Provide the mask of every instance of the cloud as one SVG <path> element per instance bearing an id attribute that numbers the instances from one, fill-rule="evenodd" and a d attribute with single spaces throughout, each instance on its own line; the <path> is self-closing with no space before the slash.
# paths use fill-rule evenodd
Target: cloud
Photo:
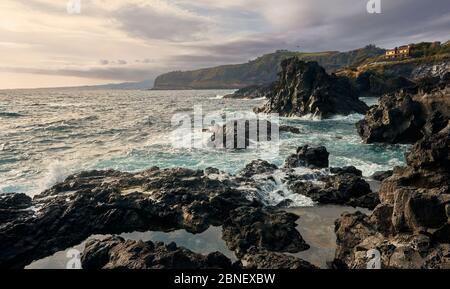
<path id="1" fill-rule="evenodd" d="M 368 14 L 366 10 L 367 0 L 342 0 L 338 1 L 320 0 L 223 0 L 82 0 L 82 14 L 74 16 L 66 13 L 66 1 L 42 0 L 1 0 L 0 5 L 0 56 L 0 79 L 4 82 L 11 73 L 21 73 L 29 75 L 62 75 L 85 78 L 88 82 L 107 80 L 127 81 L 153 79 L 158 73 L 242 62 L 279 49 L 310 51 L 337 50 L 350 50 L 373 43 L 386 48 L 406 43 L 450 39 L 450 7 L 447 0 L 399 0 L 393 1 L 381 0 L 383 14 Z M 35 85 L 40 85 L 38 76 Z M 64 83 L 54 83 L 60 87 Z"/>
<path id="2" fill-rule="evenodd" d="M 196 39 L 202 37 L 202 35 L 208 28 L 210 21 L 206 16 L 197 15 L 193 13 L 162 1 L 150 1 L 150 4 L 128 4 L 113 12 L 112 16 L 121 29 L 130 34 L 137 37 L 151 40 L 154 39 L 163 39 L 173 41 L 183 41 Z"/>

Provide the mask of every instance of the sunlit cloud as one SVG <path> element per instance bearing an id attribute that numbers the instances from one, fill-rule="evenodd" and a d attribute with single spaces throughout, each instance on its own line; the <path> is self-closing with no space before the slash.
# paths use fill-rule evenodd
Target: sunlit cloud
<path id="1" fill-rule="evenodd" d="M 436 0 L 431 3 L 420 0 L 382 1 L 383 14 L 371 15 L 366 12 L 366 0 L 345 0 L 339 1 L 317 0 L 230 0 L 226 1 L 202 0 L 81 0 L 82 10 L 80 15 L 69 15 L 66 10 L 66 0 L 1 0 L 0 8 L 0 88 L 15 87 L 22 74 L 27 87 L 47 85 L 54 79 L 54 87 L 82 83 L 84 78 L 86 84 L 111 82 L 150 80 L 160 73 L 175 70 L 193 69 L 213 65 L 244 62 L 265 53 L 280 49 L 298 49 L 306 51 L 343 50 L 358 48 L 371 43 L 384 47 L 389 47 L 412 42 L 450 39 L 450 7 L 447 0 Z"/>

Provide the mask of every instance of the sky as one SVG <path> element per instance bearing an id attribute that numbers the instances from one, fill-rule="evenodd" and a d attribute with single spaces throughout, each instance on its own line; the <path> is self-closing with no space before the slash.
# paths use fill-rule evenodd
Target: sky
<path id="1" fill-rule="evenodd" d="M 232 63 L 241 63 L 278 49 L 309 51 L 350 50 L 373 44 L 385 48 L 421 41 L 446 41 L 450 39 L 450 0 L 380 0 L 381 13 L 369 14 L 366 8 L 368 0 L 142 0 L 80 0 L 81 10 L 79 14 L 66 9 L 69 0 L 0 0 L 0 89 L 72 86 L 152 80 L 159 74 L 175 70 L 186 70 Z"/>

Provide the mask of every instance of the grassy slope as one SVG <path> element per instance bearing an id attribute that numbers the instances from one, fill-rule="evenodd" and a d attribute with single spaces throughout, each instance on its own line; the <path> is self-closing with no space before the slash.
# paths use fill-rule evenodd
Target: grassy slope
<path id="1" fill-rule="evenodd" d="M 316 61 L 330 72 L 336 71 L 337 69 L 359 63 L 370 57 L 378 56 L 384 53 L 384 50 L 371 45 L 363 48 L 347 52 L 335 52 L 335 51 L 311 53 L 293 52 L 284 50 L 262 56 L 256 59 L 244 64 L 227 65 L 191 71 L 182 72 L 180 71 L 172 72 L 159 76 L 155 81 L 154 89 L 196 89 L 219 88 L 240 88 L 257 84 L 266 84 L 275 81 L 278 73 L 279 65 L 282 60 L 295 56 L 308 61 Z"/>

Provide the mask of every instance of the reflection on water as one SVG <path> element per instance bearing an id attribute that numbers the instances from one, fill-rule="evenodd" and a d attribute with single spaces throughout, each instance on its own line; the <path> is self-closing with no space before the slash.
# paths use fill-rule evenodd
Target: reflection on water
<path id="1" fill-rule="evenodd" d="M 339 218 L 342 213 L 347 212 L 352 213 L 358 211 L 365 213 L 369 213 L 368 210 L 359 208 L 357 209 L 345 206 L 329 205 L 321 205 L 316 207 L 296 208 L 288 209 L 288 211 L 301 217 L 299 218 L 297 228 L 304 239 L 311 247 L 309 250 L 294 254 L 293 255 L 310 262 L 313 264 L 322 268 L 326 268 L 326 262 L 331 261 L 334 259 L 336 247 L 336 237 L 334 232 L 335 220 Z"/>
<path id="2" fill-rule="evenodd" d="M 179 246 L 189 249 L 196 253 L 207 254 L 217 251 L 221 252 L 229 258 L 234 261 L 236 260 L 234 253 L 227 248 L 225 242 L 221 239 L 222 231 L 221 227 L 211 227 L 203 233 L 194 235 L 183 230 L 179 230 L 167 233 L 161 232 L 142 232 L 126 233 L 119 235 L 125 239 L 148 241 L 169 243 L 174 242 Z M 58 252 L 53 255 L 34 262 L 25 268 L 27 269 L 65 269 L 69 258 L 66 257 L 66 253 L 70 248 L 66 250 Z M 74 247 L 73 248 L 83 252 L 86 242 L 91 239 L 103 239 L 109 236 L 107 235 L 96 235 L 89 238 L 81 244 Z"/>
<path id="3" fill-rule="evenodd" d="M 336 237 L 334 231 L 335 220 L 338 219 L 343 212 L 351 212 L 359 211 L 369 214 L 368 210 L 364 209 L 333 205 L 321 205 L 315 207 L 295 208 L 285 210 L 300 216 L 297 228 L 304 239 L 311 247 L 309 250 L 290 255 L 295 256 L 310 262 L 322 268 L 326 268 L 326 262 L 333 260 L 334 258 L 336 246 Z M 225 243 L 222 239 L 222 227 L 210 227 L 208 230 L 200 234 L 193 234 L 189 233 L 184 230 L 180 230 L 168 233 L 158 232 L 137 232 L 120 234 L 125 239 L 146 241 L 150 240 L 154 242 L 158 241 L 166 243 L 174 242 L 179 246 L 184 247 L 197 253 L 206 254 L 217 251 L 221 252 L 233 261 L 237 260 L 233 252 L 228 249 Z M 58 252 L 51 256 L 34 262 L 25 268 L 30 269 L 65 269 L 68 259 L 65 251 Z M 104 235 L 96 235 L 87 239 L 102 239 L 108 237 Z M 82 252 L 84 248 L 86 241 L 74 248 Z"/>

